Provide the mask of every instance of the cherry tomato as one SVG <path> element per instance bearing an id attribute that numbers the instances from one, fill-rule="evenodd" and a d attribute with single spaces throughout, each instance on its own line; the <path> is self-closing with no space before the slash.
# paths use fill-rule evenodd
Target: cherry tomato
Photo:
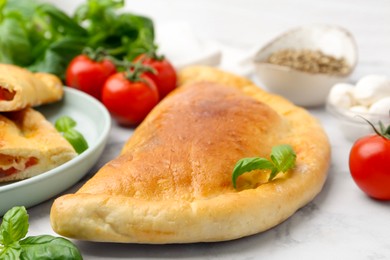
<path id="1" fill-rule="evenodd" d="M 155 83 L 157 87 L 159 93 L 160 99 L 161 99 L 174 89 L 176 88 L 177 80 L 177 75 L 175 70 L 171 63 L 167 59 L 163 57 L 159 57 L 154 54 L 142 54 L 136 58 L 135 62 L 139 61 L 143 64 L 152 67 L 156 73 L 147 72 L 146 75 L 152 79 Z"/>
<path id="2" fill-rule="evenodd" d="M 375 135 L 371 135 L 358 139 L 353 145 L 350 152 L 349 165 L 351 174 L 358 187 L 368 195 L 376 199 L 383 200 L 390 200 L 390 140 L 383 136 L 377 134 Z"/>
<path id="3" fill-rule="evenodd" d="M 104 84 L 102 94 L 102 101 L 113 117 L 122 125 L 136 125 L 140 123 L 158 102 L 159 100 L 158 92 L 154 82 L 149 77 L 144 74 L 141 75 L 137 81 L 132 81 L 127 78 L 125 72 L 119 72 L 109 77 Z"/>
<path id="4" fill-rule="evenodd" d="M 116 72 L 116 68 L 114 64 L 108 59 L 104 59 L 100 61 L 95 61 L 86 55 L 82 54 L 83 55 L 76 56 L 70 63 L 66 71 L 66 82 L 67 86 L 75 88 L 87 93 L 100 100 L 101 96 L 102 88 L 104 84 L 108 77 Z"/>

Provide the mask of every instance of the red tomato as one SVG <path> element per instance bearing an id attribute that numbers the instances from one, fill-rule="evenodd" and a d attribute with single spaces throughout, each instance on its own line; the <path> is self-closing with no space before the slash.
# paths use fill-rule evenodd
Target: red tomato
<path id="1" fill-rule="evenodd" d="M 11 90 L 5 89 L 0 87 L 0 101 L 4 100 L 9 101 L 13 99 L 16 93 L 13 91 L 9 91 Z"/>
<path id="2" fill-rule="evenodd" d="M 116 68 L 114 64 L 108 59 L 104 59 L 101 61 L 95 61 L 91 59 L 86 55 L 79 55 L 74 58 L 70 63 L 67 69 L 66 74 L 66 84 L 70 87 L 75 88 L 87 93 L 100 100 L 101 98 L 101 93 L 104 83 L 108 77 L 116 72 Z"/>
<path id="3" fill-rule="evenodd" d="M 161 99 L 174 89 L 176 88 L 177 80 L 177 75 L 175 70 L 171 63 L 165 58 L 153 57 L 146 54 L 142 54 L 135 59 L 136 62 L 139 61 L 143 64 L 151 67 L 156 70 L 156 74 L 148 72 L 145 74 L 152 79 L 156 84 L 159 93 L 160 99 Z"/>
<path id="4" fill-rule="evenodd" d="M 380 135 L 370 135 L 357 140 L 352 147 L 350 152 L 349 163 L 350 171 L 353 178 L 357 185 L 367 194 L 375 199 L 384 200 L 390 200 L 390 140 Z"/>
<path id="5" fill-rule="evenodd" d="M 102 101 L 112 115 L 120 124 L 127 125 L 136 125 L 140 123 L 158 102 L 159 100 L 158 92 L 154 82 L 144 74 L 139 77 L 143 80 L 141 81 L 133 81 L 133 82 L 126 78 L 125 73 L 121 72 L 113 75 L 108 78 L 103 87 L 102 96 Z"/>

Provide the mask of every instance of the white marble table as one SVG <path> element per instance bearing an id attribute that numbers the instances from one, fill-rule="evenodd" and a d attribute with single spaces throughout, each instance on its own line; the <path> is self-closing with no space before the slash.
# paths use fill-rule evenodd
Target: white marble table
<path id="1" fill-rule="evenodd" d="M 282 224 L 264 233 L 229 242 L 176 245 L 151 245 L 95 243 L 75 241 L 86 259 L 248 259 L 390 259 L 390 203 L 372 200 L 363 194 L 357 187 L 350 176 L 347 162 L 351 144 L 342 135 L 336 125 L 336 121 L 322 108 L 308 110 L 323 123 L 332 145 L 332 161 L 327 181 L 321 193 L 311 202 Z M 301 24 L 322 23 L 338 24 L 347 28 L 355 35 L 359 50 L 359 63 L 351 79 L 353 81 L 368 73 L 380 73 L 390 76 L 390 1 L 384 0 L 367 1 L 363 0 L 349 1 L 332 0 L 328 1 L 318 1 L 302 0 L 297 1 L 279 0 L 217 0 L 211 1 L 203 0 L 191 1 L 169 0 L 147 0 L 143 1 L 128 1 L 127 9 L 153 17 L 157 25 L 164 22 L 183 21 L 189 24 L 196 34 L 204 39 L 211 40 L 223 46 L 222 67 L 228 69 L 237 67 L 236 58 L 247 53 L 287 29 Z M 73 192 L 103 164 L 117 155 L 124 141 L 132 134 L 132 130 L 113 125 L 108 144 L 103 155 L 97 164 L 83 181 L 66 192 Z M 49 212 L 52 201 L 47 201 L 28 210 L 31 218 L 29 235 L 37 235 L 47 233 L 55 235 L 49 224 Z M 52 1 L 69 11 L 80 1 Z M 232 50 L 236 50 L 234 59 L 227 59 L 232 57 Z"/>

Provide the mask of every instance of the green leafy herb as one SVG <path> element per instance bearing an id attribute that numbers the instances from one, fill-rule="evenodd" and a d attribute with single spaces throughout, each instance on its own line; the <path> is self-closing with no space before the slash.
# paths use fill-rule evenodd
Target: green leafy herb
<path id="1" fill-rule="evenodd" d="M 87 148 L 88 150 L 88 144 L 84 137 L 81 133 L 74 129 L 75 128 L 77 124 L 75 120 L 68 116 L 63 116 L 59 118 L 58 118 L 55 123 L 55 127 L 57 131 L 61 132 L 66 140 L 71 144 L 78 154 L 80 154 L 86 150 Z"/>
<path id="2" fill-rule="evenodd" d="M 72 117 L 67 116 L 63 116 L 56 120 L 55 124 L 55 128 L 60 132 L 65 132 L 72 128 L 73 128 L 77 125 L 76 121 L 71 118 Z"/>
<path id="3" fill-rule="evenodd" d="M 124 5 L 124 0 L 88 0 L 77 8 L 74 14 L 70 16 L 53 5 L 46 3 L 38 3 L 32 0 L 0 0 L 0 62 L 13 64 L 27 68 L 33 71 L 49 72 L 64 78 L 66 68 L 71 60 L 77 55 L 81 54 L 83 49 L 87 47 L 94 49 L 101 47 L 105 49 L 108 54 L 120 60 L 124 58 L 130 60 L 142 53 L 147 52 L 154 48 L 154 26 L 152 20 L 146 17 L 126 12 L 118 12 Z"/>
<path id="4" fill-rule="evenodd" d="M 25 207 L 12 207 L 4 216 L 0 228 L 0 259 L 19 259 L 23 260 L 44 259 L 62 260 L 63 259 L 75 260 L 82 259 L 82 256 L 76 246 L 70 241 L 64 238 L 48 235 L 34 236 L 24 238 L 27 234 L 29 225 L 28 222 L 28 215 Z"/>
<path id="5" fill-rule="evenodd" d="M 270 156 L 271 160 L 264 158 L 255 157 L 249 158 L 244 158 L 239 160 L 236 164 L 233 171 L 232 178 L 233 187 L 237 190 L 237 178 L 241 175 L 245 173 L 250 171 L 263 169 L 264 170 L 270 170 L 270 174 L 268 180 L 269 181 L 273 180 L 279 172 L 286 172 L 291 169 L 295 166 L 296 156 L 295 152 L 290 145 L 280 145 L 272 148 L 272 151 Z"/>

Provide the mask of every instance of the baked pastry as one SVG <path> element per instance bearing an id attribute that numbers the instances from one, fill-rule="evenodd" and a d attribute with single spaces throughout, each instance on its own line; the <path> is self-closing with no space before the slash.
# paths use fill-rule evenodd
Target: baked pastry
<path id="1" fill-rule="evenodd" d="M 179 75 L 181 86 L 170 94 L 157 105 L 137 129 L 125 145 L 119 157 L 109 162 L 104 166 L 74 194 L 68 194 L 56 199 L 51 210 L 51 224 L 54 231 L 61 235 L 82 240 L 141 243 L 183 243 L 230 240 L 264 231 L 282 222 L 315 197 L 321 190 L 327 175 L 330 158 L 330 147 L 327 137 L 318 121 L 302 108 L 297 107 L 282 97 L 267 93 L 246 79 L 209 67 L 190 67 L 181 71 Z M 239 191 L 234 189 L 232 183 L 232 171 L 237 161 L 243 157 L 268 156 L 273 146 L 280 144 L 290 144 L 297 154 L 296 167 L 285 174 L 279 174 L 272 182 L 264 182 L 258 172 L 242 175 Z M 251 183 L 250 188 L 245 183 Z"/>
<path id="2" fill-rule="evenodd" d="M 6 64 L 0 64 L 0 112 L 20 110 L 29 106 L 36 106 L 57 101 L 63 97 L 63 90 L 61 80 L 54 75 L 46 73 L 33 73 L 23 68 L 14 65 Z"/>
<path id="3" fill-rule="evenodd" d="M 7 182 L 25 179 L 39 174 L 49 170 L 62 164 L 76 156 L 77 154 L 73 148 L 41 113 L 30 108 L 27 108 L 22 110 L 13 112 L 5 112 L 0 114 L 0 182 Z"/>

